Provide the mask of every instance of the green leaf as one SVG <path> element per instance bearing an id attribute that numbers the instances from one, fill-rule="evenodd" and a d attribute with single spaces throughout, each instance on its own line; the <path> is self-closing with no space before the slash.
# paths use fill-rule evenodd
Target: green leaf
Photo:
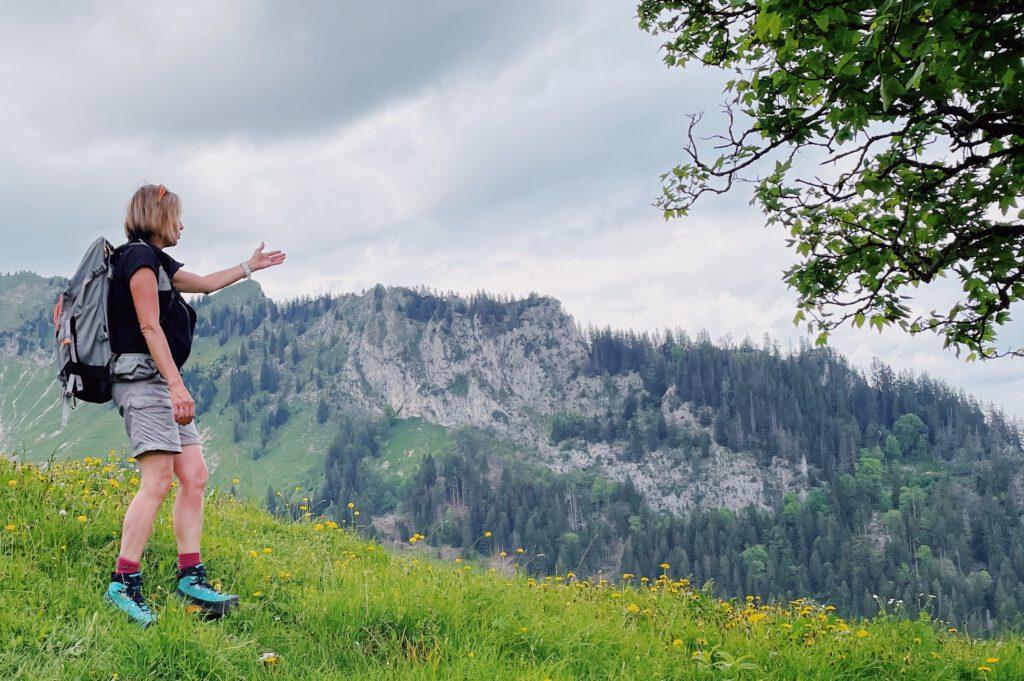
<path id="1" fill-rule="evenodd" d="M 882 78 L 881 92 L 881 96 L 884 110 L 888 110 L 895 98 L 905 93 L 905 89 L 898 79 L 890 76 Z"/>
<path id="2" fill-rule="evenodd" d="M 906 85 L 906 89 L 917 88 L 919 87 L 921 78 L 923 74 L 925 65 L 922 61 L 917 67 Z"/>
<path id="3" fill-rule="evenodd" d="M 829 25 L 830 18 L 827 14 L 823 12 L 819 12 L 813 16 L 814 21 L 819 27 L 823 31 L 827 30 Z"/>

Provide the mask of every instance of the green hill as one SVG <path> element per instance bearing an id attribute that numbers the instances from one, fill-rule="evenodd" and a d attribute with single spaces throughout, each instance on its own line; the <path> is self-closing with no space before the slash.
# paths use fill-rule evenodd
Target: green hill
<path id="1" fill-rule="evenodd" d="M 905 622 L 892 614 L 867 621 L 844 621 L 829 607 L 801 600 L 779 605 L 747 600 L 719 601 L 674 575 L 670 566 L 659 575 L 626 579 L 627 586 L 613 586 L 601 580 L 579 581 L 572 575 L 533 579 L 515 572 L 532 557 L 527 553 L 510 556 L 508 576 L 459 561 L 442 564 L 412 550 L 398 556 L 361 537 L 358 530 L 307 515 L 298 523 L 283 521 L 216 488 L 208 497 L 204 554 L 211 573 L 242 598 L 241 610 L 218 622 L 199 621 L 172 596 L 175 549 L 167 502 L 144 559 L 148 593 L 160 621 L 144 632 L 102 603 L 100 595 L 116 551 L 121 517 L 138 479 L 132 463 L 113 456 L 35 466 L 0 457 L 0 642 L 0 677 L 26 679 L 183 679 L 332 678 L 629 679 L 729 678 L 872 679 L 897 678 L 1020 679 L 1024 674 L 1024 657 L 1019 639 L 976 641 L 925 618 Z M 303 489 L 281 503 L 303 505 Z M 272 652 L 277 662 L 266 665 L 260 657 Z"/>

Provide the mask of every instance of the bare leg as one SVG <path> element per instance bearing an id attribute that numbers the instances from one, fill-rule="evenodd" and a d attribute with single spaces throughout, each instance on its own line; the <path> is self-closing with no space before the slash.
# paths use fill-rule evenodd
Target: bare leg
<path id="1" fill-rule="evenodd" d="M 120 555 L 127 559 L 138 562 L 152 532 L 155 518 L 164 499 L 170 490 L 173 473 L 173 459 L 175 454 L 153 450 L 138 459 L 141 476 L 140 487 L 126 510 L 123 523 Z"/>
<path id="2" fill-rule="evenodd" d="M 208 470 L 203 456 L 201 444 L 182 445 L 182 453 L 174 457 L 173 470 L 179 481 L 180 485 L 175 497 L 172 517 L 179 553 L 199 553 L 203 523 L 203 501 L 208 475 Z"/>

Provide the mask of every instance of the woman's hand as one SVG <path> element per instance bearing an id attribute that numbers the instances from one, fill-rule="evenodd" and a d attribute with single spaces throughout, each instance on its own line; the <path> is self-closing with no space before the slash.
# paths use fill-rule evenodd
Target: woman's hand
<path id="1" fill-rule="evenodd" d="M 170 386 L 169 390 L 172 403 L 174 418 L 177 423 L 183 426 L 188 425 L 194 418 L 195 407 L 193 398 L 182 382 Z"/>
<path id="2" fill-rule="evenodd" d="M 264 243 L 262 240 L 247 263 L 252 271 L 264 269 L 284 262 L 286 254 L 279 250 L 271 251 L 263 253 Z"/>

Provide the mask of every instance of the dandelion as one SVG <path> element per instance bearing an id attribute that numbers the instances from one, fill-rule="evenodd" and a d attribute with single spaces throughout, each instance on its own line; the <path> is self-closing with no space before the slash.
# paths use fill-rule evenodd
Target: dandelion
<path id="1" fill-rule="evenodd" d="M 9 479 L 7 483 L 8 487 L 12 488 L 17 486 L 17 481 L 14 479 Z"/>
<path id="2" fill-rule="evenodd" d="M 6 532 L 7 531 L 13 531 L 16 529 L 16 525 L 11 523 L 8 523 L 5 527 Z"/>
<path id="3" fill-rule="evenodd" d="M 139 482 L 139 478 L 132 476 L 130 479 L 130 483 L 133 485 L 137 485 Z"/>
<path id="4" fill-rule="evenodd" d="M 314 527 L 315 531 L 321 531 L 324 529 L 324 525 L 320 523 L 316 523 Z"/>
<path id="5" fill-rule="evenodd" d="M 77 515 L 76 520 L 80 523 L 86 523 L 88 519 L 86 515 Z"/>
<path id="6" fill-rule="evenodd" d="M 492 532 L 490 531 L 485 531 L 484 536 L 485 538 L 489 538 L 492 537 Z"/>
<path id="7" fill-rule="evenodd" d="M 864 638 L 869 636 L 870 634 L 866 630 L 862 629 L 856 632 L 856 636 L 859 638 Z"/>
<path id="8" fill-rule="evenodd" d="M 977 670 L 987 673 L 992 671 L 992 668 L 988 666 L 984 665 L 980 665 Z"/>
<path id="9" fill-rule="evenodd" d="M 349 510 L 354 509 L 355 505 L 353 502 L 348 502 L 347 507 Z"/>
<path id="10" fill-rule="evenodd" d="M 955 633 L 957 632 L 957 628 L 955 627 L 949 627 L 948 630 L 949 633 Z"/>
<path id="11" fill-rule="evenodd" d="M 335 521 L 329 520 L 326 522 L 326 526 L 333 529 L 338 527 L 338 525 Z"/>
<path id="12" fill-rule="evenodd" d="M 637 613 L 640 611 L 640 607 L 634 603 L 630 603 L 627 607 L 627 611 L 633 614 Z"/>
<path id="13" fill-rule="evenodd" d="M 984 661 L 988 664 L 994 664 L 999 662 L 999 658 L 991 657 Z"/>
<path id="14" fill-rule="evenodd" d="M 267 666 L 274 665 L 278 664 L 281 660 L 280 656 L 276 653 L 272 651 L 268 651 L 261 654 L 259 658 L 260 662 Z"/>
<path id="15" fill-rule="evenodd" d="M 360 511 L 356 510 L 358 511 L 354 511 L 354 515 L 355 517 L 359 517 L 360 515 Z"/>
<path id="16" fill-rule="evenodd" d="M 661 563 L 660 566 L 663 570 L 667 570 L 670 568 L 670 564 L 666 563 Z"/>
<path id="17" fill-rule="evenodd" d="M 255 558 L 258 556 L 258 552 L 255 550 L 250 550 L 249 552 L 249 556 L 253 558 Z"/>
<path id="18" fill-rule="evenodd" d="M 683 641 L 681 639 L 675 638 L 672 643 L 674 646 L 678 646 L 682 645 Z"/>
<path id="19" fill-rule="evenodd" d="M 505 551 L 501 551 L 499 555 L 503 558 L 507 557 L 507 553 Z"/>
<path id="20" fill-rule="evenodd" d="M 240 480 L 238 477 L 234 477 L 233 479 L 232 477 L 231 483 L 235 485 L 239 484 Z"/>
<path id="21" fill-rule="evenodd" d="M 264 547 L 262 550 L 264 554 L 270 554 L 272 553 L 272 549 L 269 547 Z"/>

